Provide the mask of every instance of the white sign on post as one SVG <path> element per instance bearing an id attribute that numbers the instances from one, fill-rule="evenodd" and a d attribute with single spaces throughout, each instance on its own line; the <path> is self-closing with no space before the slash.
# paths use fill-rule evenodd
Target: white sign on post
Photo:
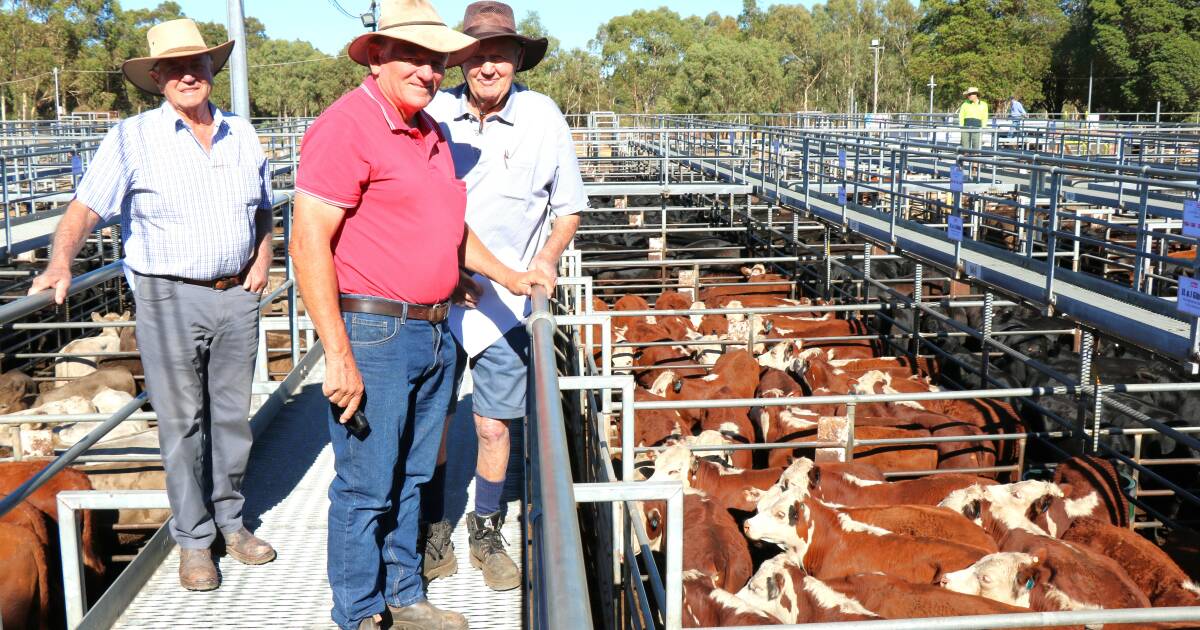
<path id="1" fill-rule="evenodd" d="M 1179 279 L 1177 308 L 1181 311 L 1196 316 L 1200 317 L 1200 278 L 1181 277 Z"/>
<path id="2" fill-rule="evenodd" d="M 963 219 L 959 216 L 951 215 L 948 217 L 947 230 L 949 237 L 952 241 L 959 242 L 963 241 Z"/>
<path id="3" fill-rule="evenodd" d="M 1200 238 L 1200 201 L 1194 200 L 1186 200 L 1184 203 L 1183 220 L 1183 235 L 1187 237 L 1195 237 Z"/>
<path id="4" fill-rule="evenodd" d="M 952 192 L 963 192 L 963 174 L 962 169 L 957 165 L 951 166 L 950 175 L 950 188 Z"/>

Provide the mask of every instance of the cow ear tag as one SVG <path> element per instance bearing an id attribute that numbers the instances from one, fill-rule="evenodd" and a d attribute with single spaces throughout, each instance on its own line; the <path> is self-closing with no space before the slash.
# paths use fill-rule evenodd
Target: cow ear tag
<path id="1" fill-rule="evenodd" d="M 1025 589 L 1028 590 L 1032 590 L 1035 584 L 1035 581 L 1033 577 L 1031 577 L 1026 581 L 1025 585 Z"/>

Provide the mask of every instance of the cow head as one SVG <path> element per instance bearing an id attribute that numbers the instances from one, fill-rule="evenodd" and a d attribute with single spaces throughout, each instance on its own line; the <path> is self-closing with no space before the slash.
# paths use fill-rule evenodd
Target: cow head
<path id="1" fill-rule="evenodd" d="M 961 570 L 944 574 L 940 580 L 940 586 L 955 592 L 979 596 L 1011 605 L 1028 608 L 1030 604 L 1030 593 L 1040 578 L 1041 560 L 1039 555 L 1014 552 L 1002 552 L 986 555 L 971 566 Z"/>
<path id="2" fill-rule="evenodd" d="M 765 561 L 744 588 L 737 595 L 762 610 L 774 616 L 781 622 L 791 624 L 797 623 L 800 619 L 799 603 L 797 599 L 796 580 L 803 578 L 804 570 L 794 561 L 789 559 L 787 554 L 779 554 Z"/>
<path id="3" fill-rule="evenodd" d="M 1047 493 L 1033 501 L 1027 511 L 1026 516 L 1028 520 L 1048 533 L 1051 537 L 1058 537 L 1069 527 L 1072 519 L 1069 514 L 1069 506 L 1067 501 L 1062 497 Z"/>
<path id="4" fill-rule="evenodd" d="M 681 481 L 685 487 L 689 486 L 690 473 L 694 462 L 692 452 L 684 445 L 677 444 L 669 447 L 659 453 L 654 461 L 654 471 L 650 481 Z"/>
<path id="5" fill-rule="evenodd" d="M 675 372 L 671 370 L 663 370 L 655 379 L 649 389 L 649 392 L 660 398 L 665 398 L 668 390 L 677 379 Z"/>
<path id="6" fill-rule="evenodd" d="M 1062 498 L 1063 491 L 1054 483 L 1032 480 L 1017 483 L 982 486 L 977 484 L 951 492 L 938 506 L 957 511 L 995 535 L 1000 535 L 1015 528 L 1035 534 L 1053 536 L 1062 530 L 1058 524 L 1054 525 L 1055 532 L 1048 531 L 1031 519 L 1035 502 L 1044 497 Z"/>
<path id="7" fill-rule="evenodd" d="M 793 375 L 803 374 L 804 366 L 801 357 L 803 353 L 802 342 L 796 338 L 775 344 L 769 350 L 758 357 L 757 361 L 760 366 L 774 368 Z"/>
<path id="8" fill-rule="evenodd" d="M 810 477 L 813 465 L 811 460 L 800 458 L 787 469 L 781 478 L 780 482 L 763 492 L 757 503 L 757 514 L 744 523 L 744 530 L 748 538 L 774 543 L 785 549 L 793 560 L 802 562 L 815 531 L 816 524 L 808 503 Z"/>

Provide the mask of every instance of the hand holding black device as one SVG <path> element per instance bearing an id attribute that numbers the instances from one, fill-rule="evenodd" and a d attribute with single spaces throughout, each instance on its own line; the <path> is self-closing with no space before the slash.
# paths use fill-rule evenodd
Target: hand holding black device
<path id="1" fill-rule="evenodd" d="M 370 432 L 370 427 L 362 407 L 361 402 L 359 407 L 355 412 L 350 419 L 343 423 L 347 430 L 354 436 L 361 440 L 366 439 Z M 345 411 L 344 407 L 339 406 L 331 401 L 330 405 L 335 418 L 340 418 Z"/>

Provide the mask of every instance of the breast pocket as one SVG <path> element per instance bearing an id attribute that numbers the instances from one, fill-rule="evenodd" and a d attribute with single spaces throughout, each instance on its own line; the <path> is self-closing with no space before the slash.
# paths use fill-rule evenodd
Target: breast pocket
<path id="1" fill-rule="evenodd" d="M 243 208 L 254 211 L 262 201 L 262 190 L 258 168 L 252 164 L 232 163 L 230 164 L 214 164 L 212 168 L 216 184 L 222 187 L 231 208 Z"/>
<path id="2" fill-rule="evenodd" d="M 533 196 L 533 178 L 535 169 L 533 163 L 518 163 L 510 160 L 502 176 L 506 179 L 500 191 L 504 196 L 527 201 Z"/>

